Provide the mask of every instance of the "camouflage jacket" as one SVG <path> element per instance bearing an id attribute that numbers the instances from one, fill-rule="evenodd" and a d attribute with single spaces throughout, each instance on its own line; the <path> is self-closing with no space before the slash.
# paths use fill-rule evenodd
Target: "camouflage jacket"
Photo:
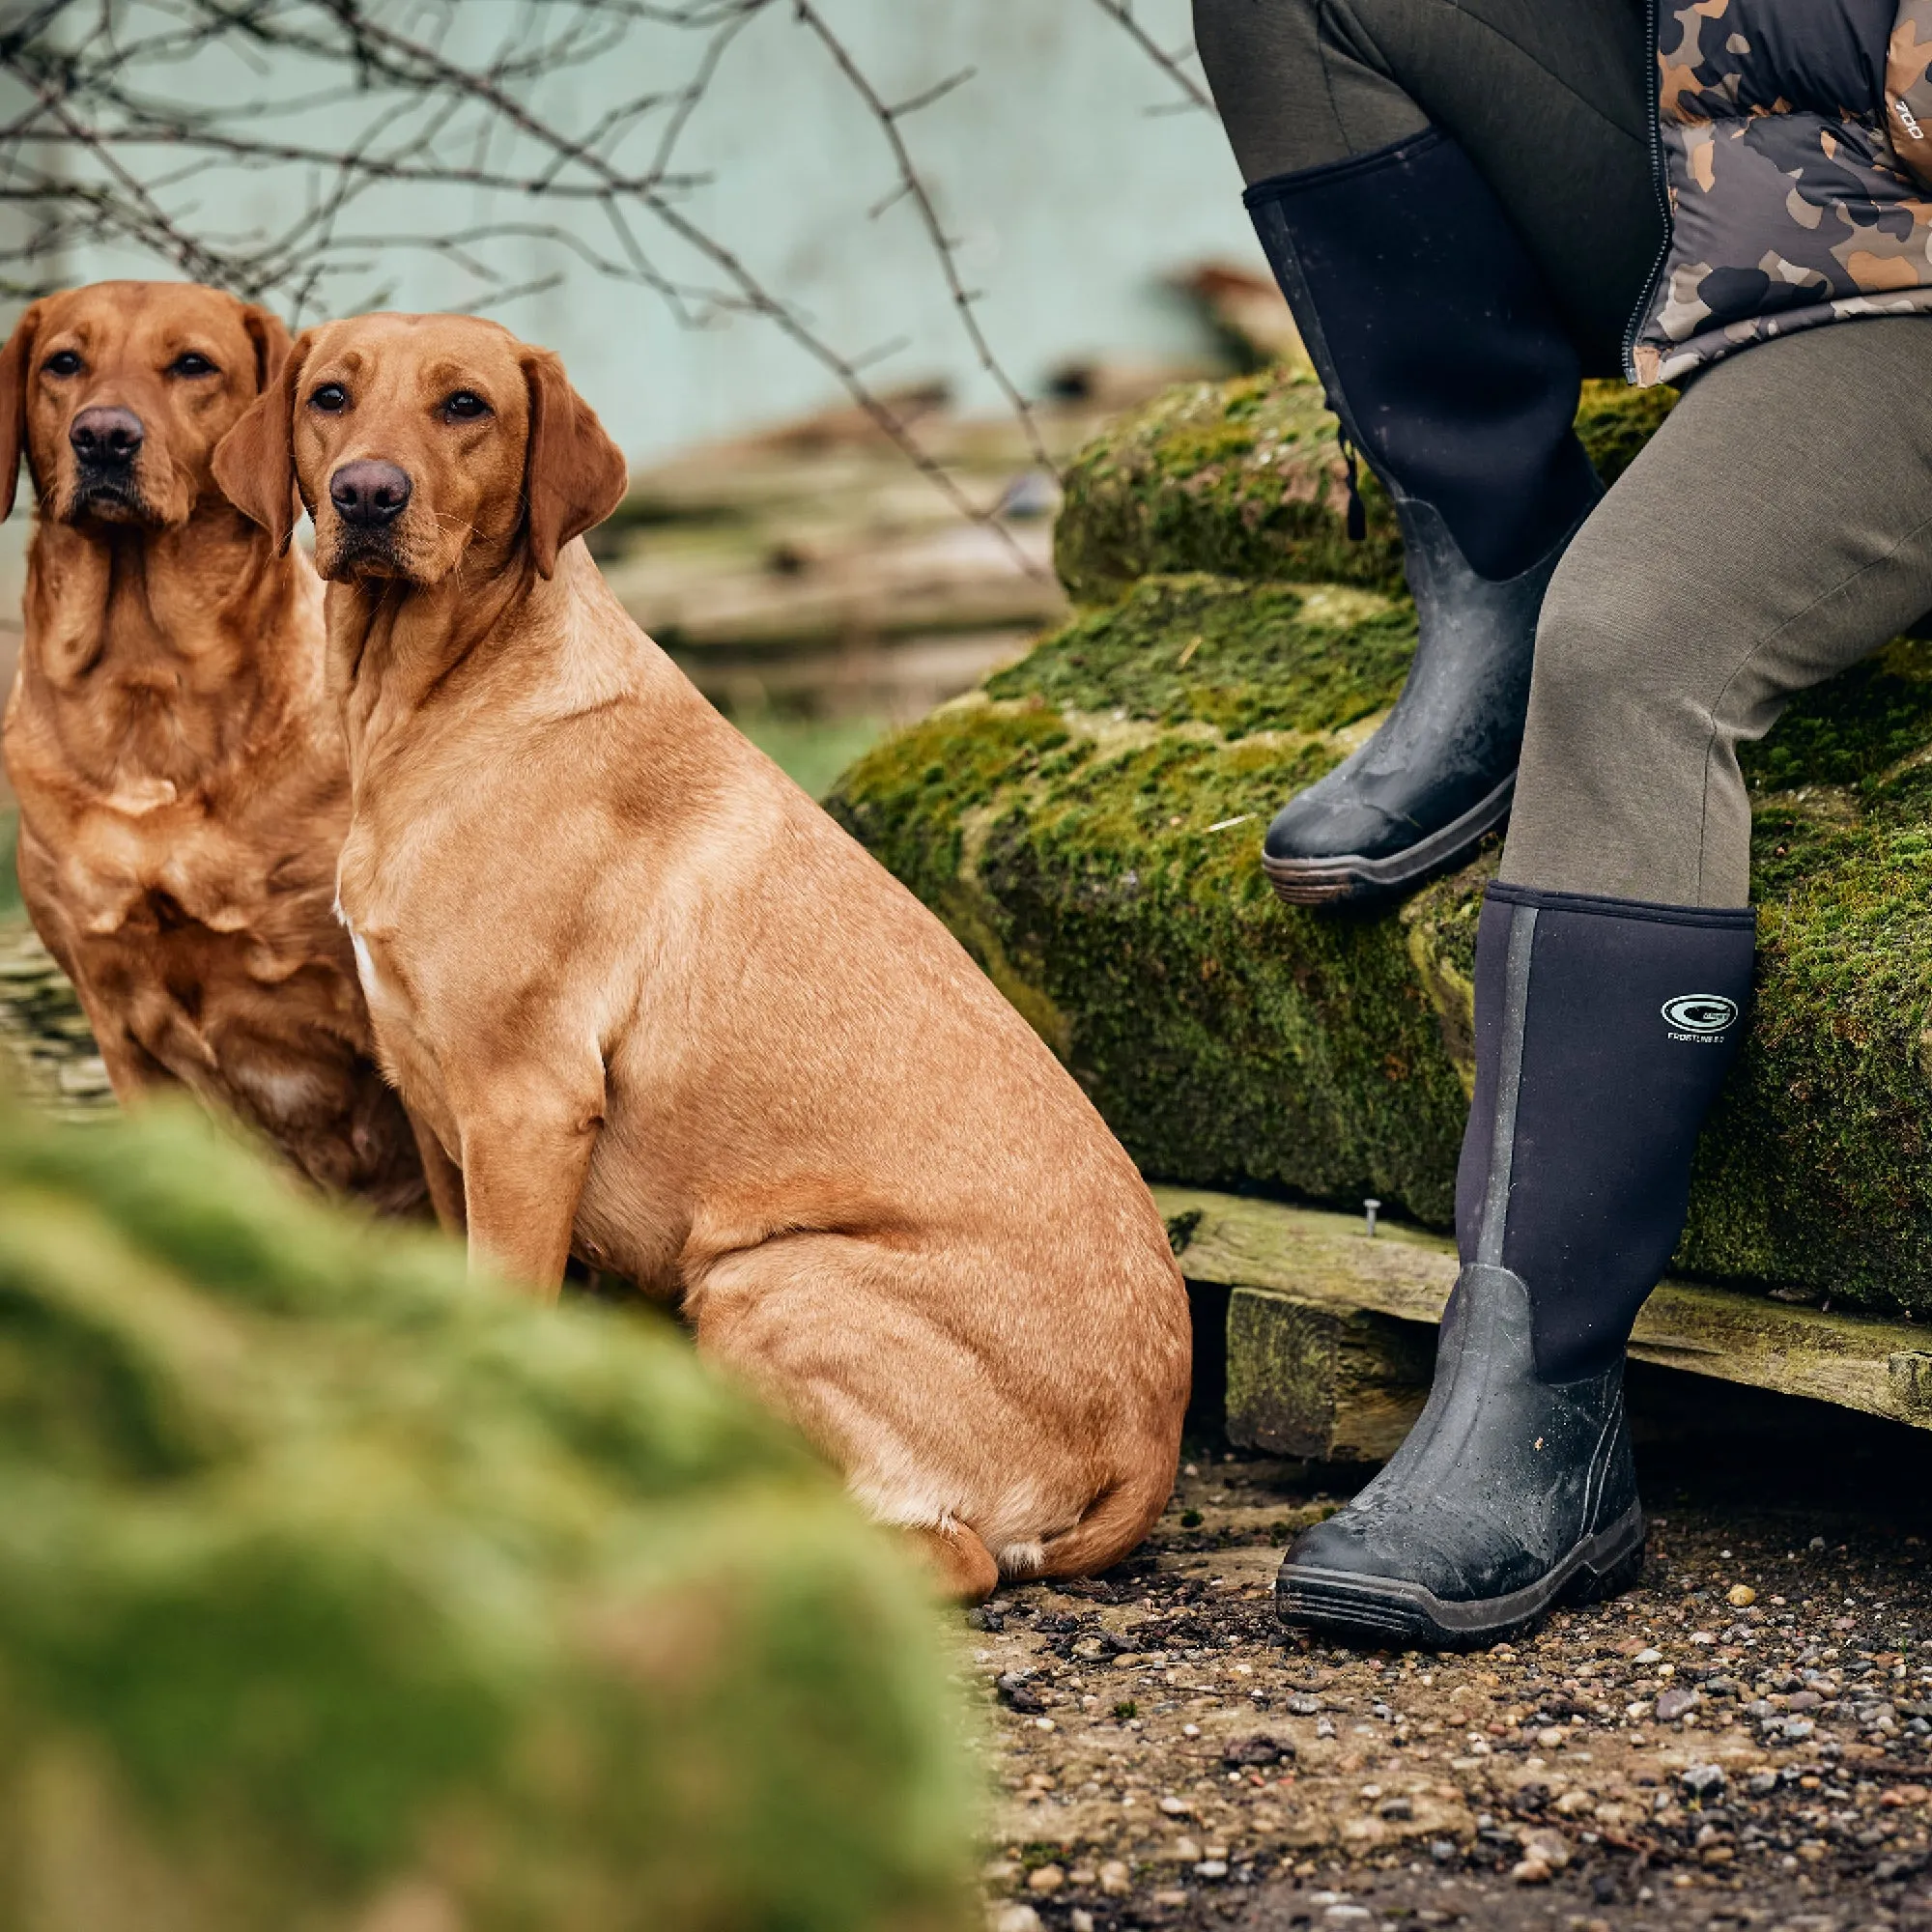
<path id="1" fill-rule="evenodd" d="M 1860 316 L 1932 309 L 1932 0 L 1651 0 L 1657 80 L 1652 145 L 1660 193 L 1668 199 L 1669 236 L 1625 343 L 1627 373 L 1635 384 L 1677 383 L 1731 351 L 1793 330 Z"/>

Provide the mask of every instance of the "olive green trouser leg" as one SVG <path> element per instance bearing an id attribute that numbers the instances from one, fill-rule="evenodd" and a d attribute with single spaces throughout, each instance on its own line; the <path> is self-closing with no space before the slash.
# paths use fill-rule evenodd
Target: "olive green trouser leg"
<path id="1" fill-rule="evenodd" d="M 1194 0 L 1194 30 L 1215 100 L 1246 182 L 1295 172 L 1390 146 L 1434 126 L 1454 136 L 1488 181 L 1555 291 L 1589 375 L 1619 374 L 1621 337 L 1662 239 L 1647 151 L 1643 0 Z"/>
<path id="2" fill-rule="evenodd" d="M 1539 627 L 1527 734 L 1501 875 L 1516 884 L 1682 905 L 1737 906 L 1747 903 L 1750 820 L 1736 747 L 1767 732 L 1793 695 L 1860 661 L 1932 607 L 1932 318 L 1906 316 L 1846 321 L 1766 342 L 1719 362 L 1700 378 L 1574 540 L 1548 590 Z"/>

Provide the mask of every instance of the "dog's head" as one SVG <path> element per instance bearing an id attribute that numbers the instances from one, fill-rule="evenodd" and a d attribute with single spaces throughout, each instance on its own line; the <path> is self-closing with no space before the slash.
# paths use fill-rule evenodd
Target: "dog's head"
<path id="1" fill-rule="evenodd" d="M 292 529 L 291 486 L 296 486 L 316 523 L 318 570 L 329 581 L 398 580 L 412 585 L 434 585 L 454 572 L 473 547 L 506 558 L 525 541 L 536 571 L 550 578 L 561 547 L 607 517 L 622 497 L 627 477 L 622 457 L 551 353 L 524 344 L 496 323 L 463 317 L 373 315 L 324 326 L 298 339 L 280 381 L 242 419 L 218 452 L 216 472 L 229 496 L 286 546 Z"/>
<path id="2" fill-rule="evenodd" d="M 215 493 L 212 461 L 218 442 L 278 377 L 289 348 L 289 333 L 276 316 L 221 292 L 192 284 L 109 281 L 42 298 L 25 310 L 0 355 L 0 519 L 12 510 L 22 450 L 44 514 L 65 524 L 109 523 L 159 528 L 185 526 L 200 500 Z"/>

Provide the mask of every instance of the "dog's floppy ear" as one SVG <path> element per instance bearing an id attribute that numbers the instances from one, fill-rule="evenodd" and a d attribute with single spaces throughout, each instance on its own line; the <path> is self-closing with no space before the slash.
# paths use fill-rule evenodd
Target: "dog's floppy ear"
<path id="1" fill-rule="evenodd" d="M 309 330 L 295 341 L 282 361 L 279 371 L 218 444 L 212 463 L 215 481 L 230 502 L 270 533 L 279 555 L 288 550 L 297 517 L 293 432 L 295 395 L 315 331 Z"/>
<path id="2" fill-rule="evenodd" d="M 256 387 L 258 395 L 269 388 L 281 373 L 292 347 L 292 339 L 285 324 L 274 313 L 257 304 L 243 304 L 242 324 L 254 346 L 256 364 Z"/>
<path id="3" fill-rule="evenodd" d="M 19 468 L 25 440 L 29 367 L 41 319 L 42 305 L 38 300 L 23 312 L 0 355 L 0 522 L 10 516 L 15 499 Z"/>
<path id="4" fill-rule="evenodd" d="M 529 424 L 525 487 L 529 543 L 536 571 L 547 580 L 554 575 L 559 551 L 568 543 L 606 519 L 623 498 L 628 482 L 625 460 L 589 407 L 571 385 L 559 359 L 549 351 L 527 350 L 523 359 L 529 399 Z"/>

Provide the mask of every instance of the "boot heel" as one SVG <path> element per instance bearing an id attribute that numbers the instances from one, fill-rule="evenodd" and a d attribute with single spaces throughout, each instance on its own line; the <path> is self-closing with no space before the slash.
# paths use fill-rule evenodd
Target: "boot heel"
<path id="1" fill-rule="evenodd" d="M 1580 1607 L 1608 1601 L 1634 1587 L 1640 1578 L 1647 1552 L 1647 1541 L 1639 1541 L 1636 1547 L 1600 1572 L 1584 1567 L 1564 1601 L 1567 1606 Z"/>

